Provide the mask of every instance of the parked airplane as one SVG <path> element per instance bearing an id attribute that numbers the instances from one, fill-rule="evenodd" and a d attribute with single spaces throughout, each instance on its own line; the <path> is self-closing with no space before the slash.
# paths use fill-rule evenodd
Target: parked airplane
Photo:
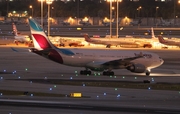
<path id="1" fill-rule="evenodd" d="M 136 20 L 129 23 L 131 24 L 128 25 L 136 26 L 141 24 L 142 23 L 141 19 Z"/>
<path id="2" fill-rule="evenodd" d="M 171 26 L 173 23 L 170 21 L 166 21 L 162 18 L 160 18 L 160 22 L 156 24 L 158 25 L 156 26 Z"/>
<path id="3" fill-rule="evenodd" d="M 179 42 L 170 40 L 166 40 L 162 37 L 164 36 L 159 35 L 161 36 L 158 36 L 159 42 L 166 45 L 172 46 L 176 46 L 180 47 L 180 40 Z"/>
<path id="4" fill-rule="evenodd" d="M 28 44 L 31 43 L 31 40 L 29 36 L 27 35 L 21 35 L 18 31 L 15 24 L 13 23 L 12 22 L 12 27 L 15 40 L 14 41 L 18 46 L 18 43 L 24 43 Z"/>
<path id="5" fill-rule="evenodd" d="M 84 26 L 88 26 L 92 24 L 88 21 L 83 21 L 82 18 L 79 22 L 79 24 L 82 24 Z"/>
<path id="6" fill-rule="evenodd" d="M 110 22 L 106 22 L 102 20 L 102 24 L 105 26 L 110 26 Z M 112 24 L 111 22 L 112 26 L 116 26 L 117 25 L 116 22 L 117 24 L 116 20 L 113 19 Z M 118 25 L 120 21 L 118 19 Z"/>
<path id="7" fill-rule="evenodd" d="M 65 38 L 60 38 L 60 46 L 66 47 L 64 46 L 69 46 L 72 47 L 70 46 L 79 47 L 84 46 L 81 42 L 81 41 L 71 39 Z"/>
<path id="8" fill-rule="evenodd" d="M 70 24 L 70 23 L 66 21 L 62 21 L 61 25 L 62 24 L 64 26 L 69 26 Z"/>
<path id="9" fill-rule="evenodd" d="M 84 35 L 85 41 L 86 41 L 93 44 L 99 44 L 106 45 L 106 48 L 110 48 L 112 46 L 118 46 L 118 45 L 122 47 L 130 47 L 128 46 L 137 47 L 142 47 L 146 48 L 147 47 L 151 48 L 152 46 L 153 45 L 149 43 L 151 42 L 143 41 L 141 40 L 143 39 L 129 38 L 101 38 L 103 39 L 97 38 L 91 38 L 86 34 Z"/>
<path id="10" fill-rule="evenodd" d="M 72 50 L 66 49 L 58 48 L 53 45 L 49 40 L 43 30 L 40 26 L 35 20 L 31 19 L 29 19 L 30 30 L 31 32 L 31 36 L 33 40 L 34 46 L 35 48 L 30 49 L 30 51 L 37 54 L 56 62 L 62 64 L 70 66 L 79 67 L 85 67 L 86 70 L 82 70 L 81 69 L 80 74 L 85 74 L 83 75 L 91 74 L 90 70 L 99 71 L 103 71 L 103 75 L 114 75 L 114 73 L 111 69 L 126 69 L 132 72 L 137 73 L 146 73 L 146 75 L 150 75 L 150 73 L 151 69 L 155 68 L 163 64 L 164 61 L 157 54 L 149 52 L 141 51 L 120 50 L 104 50 L 76 49 L 70 49 Z"/>

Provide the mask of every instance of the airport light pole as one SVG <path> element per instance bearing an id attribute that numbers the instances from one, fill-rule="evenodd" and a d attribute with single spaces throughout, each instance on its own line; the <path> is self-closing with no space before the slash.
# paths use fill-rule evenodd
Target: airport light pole
<path id="1" fill-rule="evenodd" d="M 118 0 L 116 1 L 117 3 L 117 11 L 116 18 L 117 16 L 116 23 L 117 21 L 116 26 L 116 37 L 118 38 L 119 37 L 118 32 L 119 20 L 119 14 L 118 16 L 119 10 L 119 2 L 122 2 L 122 0 Z"/>
<path id="2" fill-rule="evenodd" d="M 176 23 L 176 0 L 174 0 L 174 27 Z M 178 4 L 180 4 L 180 0 L 178 0 Z"/>
<path id="3" fill-rule="evenodd" d="M 108 1 L 110 2 L 110 38 L 112 38 L 112 0 Z"/>
<path id="4" fill-rule="evenodd" d="M 116 25 L 117 29 L 116 27 L 117 31 L 116 29 L 116 35 L 118 39 L 118 18 L 119 16 L 118 15 L 119 11 L 118 13 L 119 9 L 119 2 L 122 2 L 122 0 L 108 0 L 106 1 L 110 2 L 110 38 L 112 38 L 112 2 L 117 2 L 116 15 L 116 19 L 117 17 L 116 21 Z"/>
<path id="5" fill-rule="evenodd" d="M 77 26 L 79 23 L 78 24 L 79 19 L 79 2 L 81 1 L 77 0 Z"/>
<path id="6" fill-rule="evenodd" d="M 43 2 L 46 0 L 37 0 L 41 2 L 41 26 L 43 29 Z"/>
<path id="7" fill-rule="evenodd" d="M 7 9 L 6 14 L 7 12 L 6 16 L 8 17 L 9 7 L 9 0 L 7 0 L 7 7 L 6 11 Z"/>
<path id="8" fill-rule="evenodd" d="M 142 8 L 140 5 L 137 9 L 138 11 L 138 17 L 140 17 L 140 11 Z"/>
<path id="9" fill-rule="evenodd" d="M 176 16 L 177 18 L 176 14 L 176 10 L 175 12 L 176 8 L 176 0 L 174 0 L 174 27 L 176 23 Z M 180 0 L 178 0 L 178 4 L 180 4 Z"/>
<path id="10" fill-rule="evenodd" d="M 31 5 L 30 4 L 29 8 L 32 9 L 32 10 L 31 14 L 33 18 L 33 6 Z"/>
<path id="11" fill-rule="evenodd" d="M 156 26 L 157 28 L 157 23 L 158 11 L 159 7 L 157 5 L 156 8 Z"/>
<path id="12" fill-rule="evenodd" d="M 176 13 L 175 15 L 176 11 L 175 13 L 176 5 L 176 0 L 174 0 L 174 27 L 175 25 L 175 19 L 176 21 L 175 17 L 176 19 Z"/>
<path id="13" fill-rule="evenodd" d="M 53 17 L 53 13 L 54 7 L 51 7 L 51 19 Z"/>
<path id="14" fill-rule="evenodd" d="M 46 0 L 46 2 L 48 5 L 48 20 L 47 18 L 48 22 L 48 38 L 50 35 L 50 5 L 52 4 L 53 0 Z"/>

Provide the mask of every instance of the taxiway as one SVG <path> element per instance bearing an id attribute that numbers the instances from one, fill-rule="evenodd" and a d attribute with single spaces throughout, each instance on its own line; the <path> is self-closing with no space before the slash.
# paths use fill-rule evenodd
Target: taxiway
<path id="1" fill-rule="evenodd" d="M 175 50 L 171 49 L 165 50 L 159 49 L 144 49 L 147 51 L 155 52 L 163 58 L 165 62 L 162 66 L 152 70 L 151 76 L 147 78 L 144 74 L 138 74 L 132 73 L 126 70 L 115 70 L 115 76 L 110 77 L 101 75 L 96 72 L 90 76 L 79 75 L 78 71 L 84 68 L 71 67 L 58 64 L 41 57 L 32 53 L 28 52 L 28 48 L 14 47 L 18 49 L 24 51 L 18 52 L 12 51 L 11 46 L 0 46 L 0 103 L 1 104 L 0 111 L 1 114 L 12 113 L 12 114 L 21 113 L 30 113 L 33 108 L 34 113 L 42 113 L 49 114 L 54 111 L 54 114 L 59 113 L 60 109 L 62 110 L 62 113 L 83 113 L 87 114 L 94 113 L 98 114 L 103 113 L 109 113 L 128 114 L 132 113 L 136 114 L 143 113 L 155 113 L 159 114 L 172 113 L 180 113 L 180 95 L 179 91 L 165 90 L 153 90 L 153 88 L 141 89 L 124 88 L 110 87 L 98 87 L 86 86 L 85 82 L 82 81 L 82 85 L 80 86 L 66 85 L 46 83 L 41 83 L 33 82 L 34 79 L 49 80 L 47 79 L 64 80 L 100 80 L 104 81 L 108 80 L 121 82 L 122 81 L 132 81 L 136 82 L 141 81 L 146 79 L 150 79 L 151 83 L 155 83 L 160 82 L 167 83 L 178 84 L 180 79 L 180 69 L 179 65 L 180 55 L 180 50 Z M 1 90 L 22 91 L 29 91 L 32 95 L 24 95 L 20 96 L 12 95 L 3 95 Z M 32 93 L 39 92 L 51 94 L 64 94 L 65 97 L 44 97 L 36 96 Z M 72 98 L 66 97 L 73 92 L 81 92 L 83 96 L 87 96 L 89 98 Z M 21 106 L 25 106 L 27 110 L 25 112 Z M 45 106 L 47 108 L 44 110 Z"/>

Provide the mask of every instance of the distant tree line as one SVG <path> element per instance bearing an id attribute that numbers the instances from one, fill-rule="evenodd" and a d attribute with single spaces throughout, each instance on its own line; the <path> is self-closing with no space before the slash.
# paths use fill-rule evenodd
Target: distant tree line
<path id="1" fill-rule="evenodd" d="M 174 16 L 180 16 L 180 5 L 177 0 L 174 0 L 166 2 L 158 2 L 154 0 L 141 0 L 138 2 L 133 2 L 129 0 L 123 0 L 119 5 L 119 17 L 124 17 L 126 16 L 131 18 L 144 17 L 162 17 L 166 19 L 170 18 L 174 18 Z M 60 1 L 54 1 L 51 6 L 51 16 L 56 17 L 77 17 L 82 18 L 86 16 L 87 17 L 99 17 L 103 18 L 105 17 L 109 17 L 109 12 L 110 8 L 109 4 L 110 3 L 103 0 L 86 0 L 82 1 L 74 0 L 67 2 L 63 2 L 59 0 Z M 31 10 L 28 5 L 33 5 L 33 15 L 37 17 L 40 17 L 41 11 L 40 5 L 41 6 L 40 2 L 37 1 L 39 0 L 18 0 L 10 2 L 11 1 L 4 1 L 0 2 L 0 15 L 2 16 L 6 16 L 8 11 L 26 11 L 31 12 Z M 44 17 L 47 13 L 47 6 L 45 2 L 44 5 Z M 116 13 L 116 3 L 112 3 L 115 8 L 113 11 L 114 16 Z M 141 9 L 137 10 L 138 6 L 139 8 L 141 5 Z"/>

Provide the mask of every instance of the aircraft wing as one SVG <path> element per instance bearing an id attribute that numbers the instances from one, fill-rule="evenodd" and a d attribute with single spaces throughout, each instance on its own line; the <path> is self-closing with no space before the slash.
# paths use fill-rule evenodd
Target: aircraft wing
<path id="1" fill-rule="evenodd" d="M 11 49 L 14 53 L 15 52 L 23 54 L 30 54 L 35 55 L 37 54 L 31 53 L 30 52 L 29 48 L 15 48 L 11 47 Z"/>
<path id="2" fill-rule="evenodd" d="M 122 59 L 114 60 L 103 63 L 102 65 L 107 66 L 125 66 L 125 67 L 130 65 L 133 63 L 130 61 L 140 58 L 144 57 L 141 55 L 133 57 Z"/>
<path id="3" fill-rule="evenodd" d="M 91 69 L 98 70 L 99 70 L 102 69 L 100 70 L 112 68 L 114 69 L 119 68 L 124 68 L 132 65 L 133 63 L 130 61 L 143 57 L 141 54 L 136 55 L 138 56 L 123 59 L 119 59 L 110 61 L 95 61 L 91 63 L 87 64 L 87 67 Z"/>

